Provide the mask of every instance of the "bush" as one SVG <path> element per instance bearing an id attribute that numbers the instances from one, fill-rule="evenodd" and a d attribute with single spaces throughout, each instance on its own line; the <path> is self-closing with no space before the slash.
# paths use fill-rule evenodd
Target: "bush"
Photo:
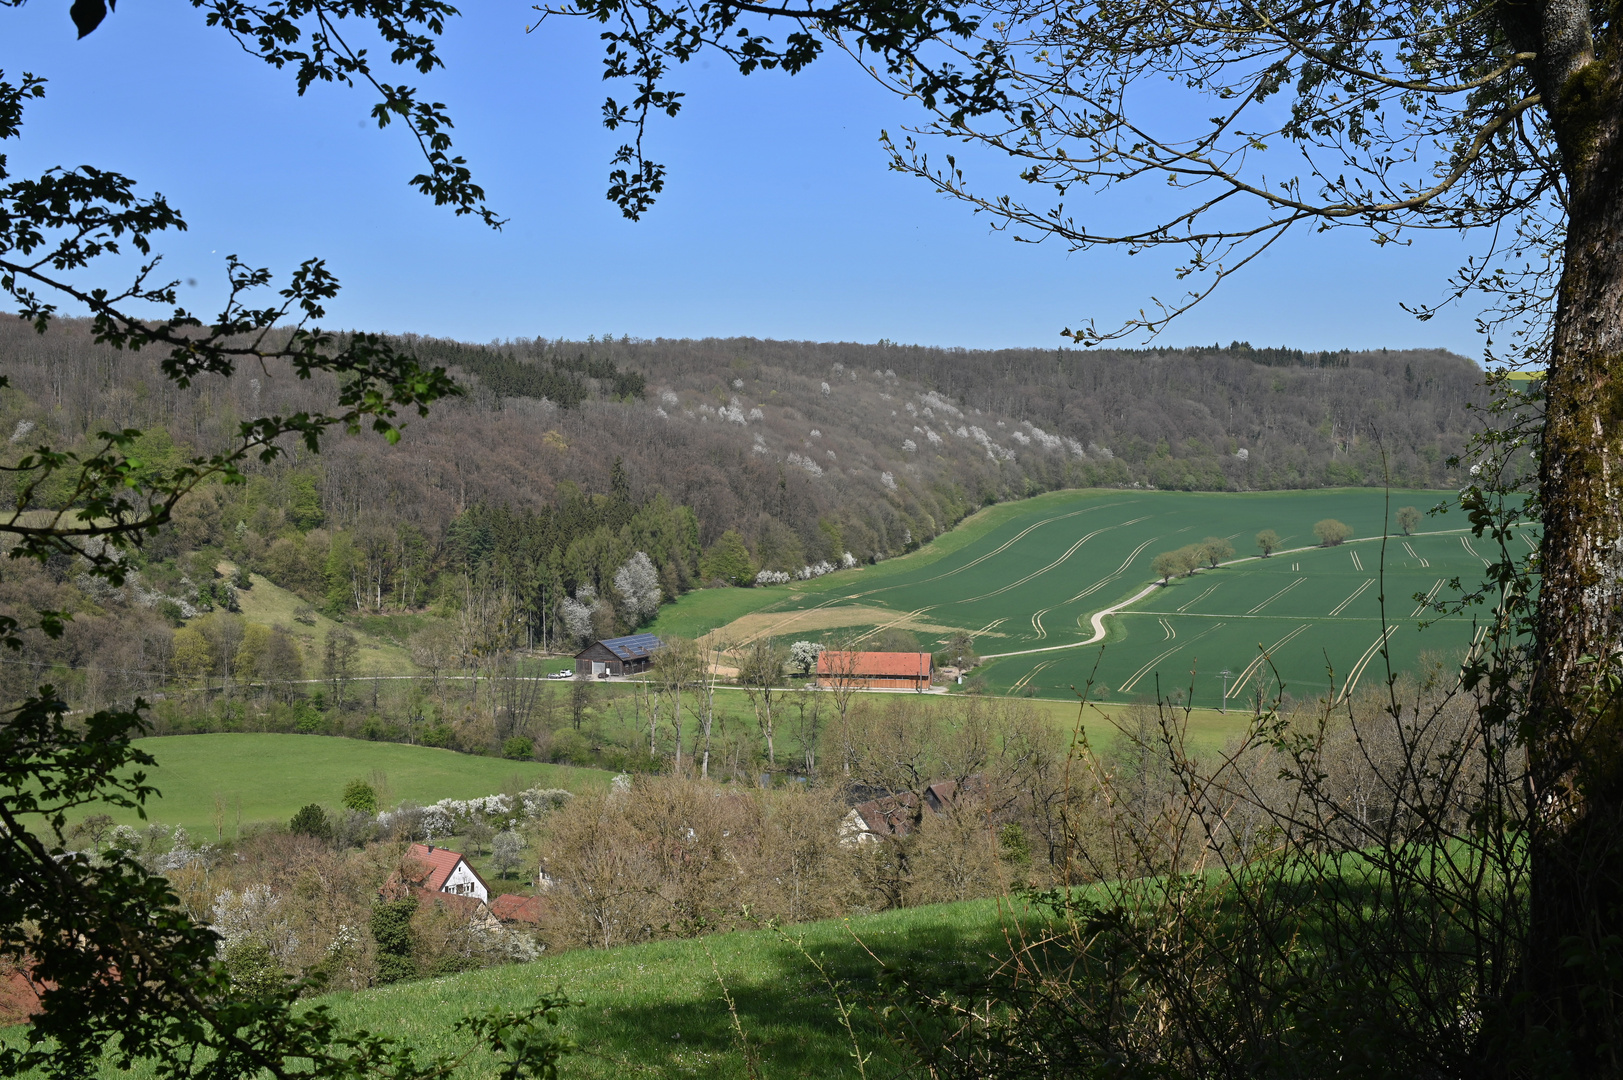
<path id="1" fill-rule="evenodd" d="M 580 732 L 570 729 L 564 729 L 554 733 L 548 756 L 551 761 L 584 764 L 591 764 L 592 750 L 589 742 Z"/>
<path id="2" fill-rule="evenodd" d="M 514 760 L 531 760 L 534 756 L 534 745 L 531 739 L 524 737 L 512 737 L 505 741 L 502 748 L 502 757 Z"/>
<path id="3" fill-rule="evenodd" d="M 319 804 L 307 804 L 296 813 L 289 823 L 289 831 L 296 835 L 304 835 L 325 841 L 331 840 L 333 832 L 332 824 L 324 809 Z"/>
<path id="4" fill-rule="evenodd" d="M 370 924 L 371 931 L 376 947 L 377 983 L 386 984 L 413 977 L 417 973 L 413 957 L 412 919 L 419 905 L 415 896 L 397 900 L 378 903 L 373 908 Z"/>
<path id="5" fill-rule="evenodd" d="M 436 722 L 423 730 L 420 741 L 422 745 L 431 747 L 452 749 L 456 747 L 457 741 L 454 729 L 442 722 Z"/>
<path id="6" fill-rule="evenodd" d="M 342 806 L 349 810 L 370 814 L 375 814 L 378 810 L 376 793 L 372 786 L 364 780 L 354 779 L 346 784 L 341 799 Z"/>

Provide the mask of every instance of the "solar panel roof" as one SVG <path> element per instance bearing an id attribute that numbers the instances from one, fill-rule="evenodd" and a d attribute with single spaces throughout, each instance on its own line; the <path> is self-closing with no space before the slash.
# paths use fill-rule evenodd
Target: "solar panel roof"
<path id="1" fill-rule="evenodd" d="M 600 642 L 622 660 L 639 659 L 645 657 L 662 646 L 662 642 L 655 635 L 646 633 L 607 639 Z"/>

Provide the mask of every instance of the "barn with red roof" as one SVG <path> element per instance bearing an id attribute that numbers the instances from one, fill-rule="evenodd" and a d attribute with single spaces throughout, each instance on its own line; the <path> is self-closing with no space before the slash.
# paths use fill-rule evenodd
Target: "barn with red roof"
<path id="1" fill-rule="evenodd" d="M 933 675 L 933 659 L 930 653 L 892 652 L 857 652 L 825 650 L 818 654 L 817 669 L 819 687 L 852 687 L 874 689 L 905 689 L 923 691 L 929 688 Z"/>

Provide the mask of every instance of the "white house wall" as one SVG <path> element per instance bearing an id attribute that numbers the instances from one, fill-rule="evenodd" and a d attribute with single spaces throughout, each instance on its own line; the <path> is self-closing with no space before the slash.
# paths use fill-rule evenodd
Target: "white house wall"
<path id="1" fill-rule="evenodd" d="M 450 894 L 472 896 L 488 903 L 489 897 L 487 889 L 464 860 L 458 863 L 447 879 L 441 891 Z"/>

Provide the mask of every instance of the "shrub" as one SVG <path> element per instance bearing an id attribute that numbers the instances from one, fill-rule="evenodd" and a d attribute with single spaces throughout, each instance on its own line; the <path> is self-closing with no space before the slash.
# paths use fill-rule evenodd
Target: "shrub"
<path id="1" fill-rule="evenodd" d="M 342 806 L 349 810 L 370 814 L 375 814 L 378 810 L 376 792 L 370 784 L 360 779 L 353 779 L 346 784 L 341 799 Z"/>
<path id="2" fill-rule="evenodd" d="M 563 729 L 554 733 L 549 753 L 550 760 L 554 762 L 590 763 L 592 756 L 591 747 L 588 741 L 580 732 L 570 729 Z"/>
<path id="3" fill-rule="evenodd" d="M 332 836 L 332 825 L 325 811 L 320 805 L 311 803 L 301 808 L 290 821 L 289 830 L 292 834 L 309 836 L 321 840 L 330 840 Z"/>
<path id="4" fill-rule="evenodd" d="M 455 732 L 450 726 L 442 722 L 436 722 L 423 730 L 420 740 L 422 745 L 439 748 L 454 749 L 457 742 Z"/>
<path id="5" fill-rule="evenodd" d="M 378 903 L 373 908 L 370 924 L 371 931 L 376 947 L 377 982 L 382 985 L 413 977 L 416 971 L 413 955 L 412 919 L 417 910 L 418 904 L 416 897 L 407 897 L 397 900 Z"/>
<path id="6" fill-rule="evenodd" d="M 531 760 L 534 756 L 534 745 L 531 739 L 524 737 L 512 737 L 505 741 L 502 748 L 503 757 L 515 760 Z"/>

